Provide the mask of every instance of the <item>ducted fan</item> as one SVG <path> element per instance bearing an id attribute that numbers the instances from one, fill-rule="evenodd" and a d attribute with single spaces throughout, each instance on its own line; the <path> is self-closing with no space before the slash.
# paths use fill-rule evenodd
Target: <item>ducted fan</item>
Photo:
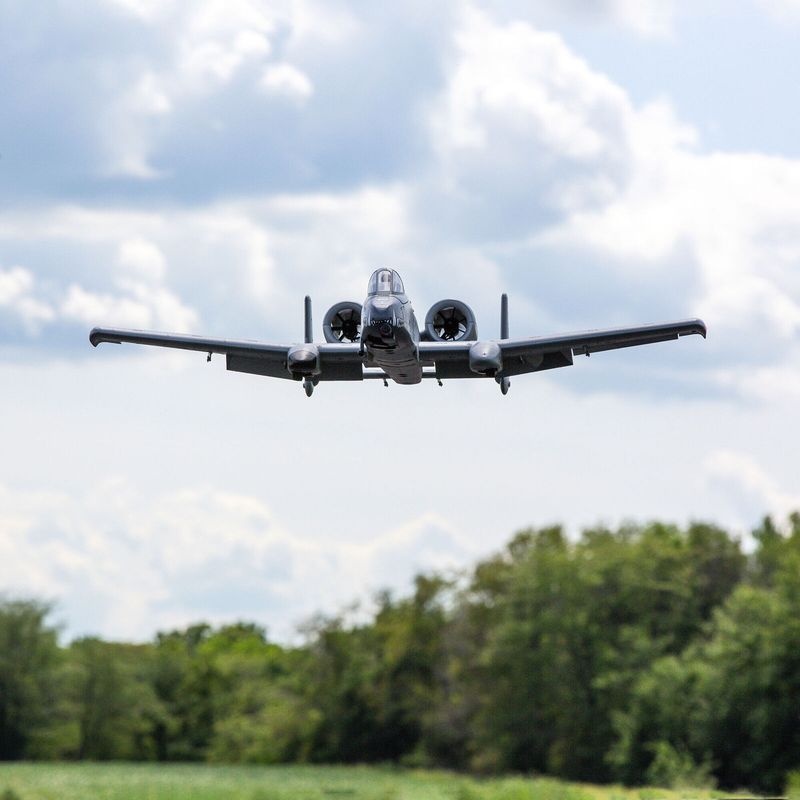
<path id="1" fill-rule="evenodd" d="M 477 327 L 475 317 L 470 307 L 461 301 L 450 299 L 446 299 L 434 304 L 428 312 L 425 321 L 425 331 L 427 339 L 433 341 L 470 341 L 477 340 Z"/>
<path id="2" fill-rule="evenodd" d="M 327 312 L 323 321 L 323 331 L 326 341 L 330 343 L 353 343 L 359 341 L 361 330 L 361 318 L 362 308 L 361 304 L 350 301 L 343 301 L 332 306 Z"/>

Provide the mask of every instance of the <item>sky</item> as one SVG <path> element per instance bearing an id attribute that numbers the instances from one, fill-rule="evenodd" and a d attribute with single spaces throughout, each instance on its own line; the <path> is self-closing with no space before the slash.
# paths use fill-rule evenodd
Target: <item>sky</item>
<path id="1" fill-rule="evenodd" d="M 256 620 L 278 641 L 291 641 L 314 612 L 335 613 L 385 587 L 403 593 L 418 570 L 460 570 L 499 549 L 518 529 L 561 521 L 574 536 L 585 526 L 635 520 L 716 521 L 744 536 L 766 512 L 781 518 L 800 505 L 796 463 L 800 434 L 800 121 L 795 96 L 800 77 L 800 0 L 448 0 L 377 5 L 345 0 L 86 0 L 80 4 L 0 2 L 0 593 L 53 601 L 66 638 L 90 634 L 137 641 L 193 621 Z M 341 300 L 362 300 L 371 271 L 383 265 L 398 269 L 420 317 L 439 298 L 458 297 L 474 308 L 482 338 L 498 336 L 500 295 L 509 292 L 512 336 L 702 317 L 709 335 L 578 359 L 572 368 L 515 378 L 506 398 L 490 380 L 384 388 L 380 383 L 321 385 L 309 400 L 299 384 L 224 371 L 224 359 L 126 346 L 89 346 L 88 329 L 103 324 L 290 343 L 302 338 L 302 300 L 312 294 L 317 328 L 327 307 Z"/>

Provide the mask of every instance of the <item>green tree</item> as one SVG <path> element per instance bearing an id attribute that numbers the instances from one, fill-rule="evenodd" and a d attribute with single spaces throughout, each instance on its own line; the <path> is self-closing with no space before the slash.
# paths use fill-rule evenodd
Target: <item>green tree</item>
<path id="1" fill-rule="evenodd" d="M 577 542 L 570 542 L 559 527 L 523 532 L 511 542 L 501 563 L 494 561 L 476 570 L 476 582 L 483 582 L 483 592 L 476 592 L 488 633 L 480 657 L 483 668 L 473 676 L 483 701 L 475 719 L 473 748 L 476 766 L 501 769 L 537 770 L 576 779 L 607 780 L 612 774 L 606 757 L 618 737 L 614 727 L 615 714 L 624 707 L 638 675 L 659 657 L 679 653 L 697 636 L 715 609 L 729 595 L 743 574 L 745 561 L 738 544 L 714 526 L 695 524 L 684 530 L 669 525 L 653 524 L 645 526 L 624 526 L 615 532 L 602 528 L 587 530 Z"/>
<path id="2" fill-rule="evenodd" d="M 103 760 L 117 759 L 140 760 L 153 759 L 156 755 L 154 733 L 165 713 L 151 685 L 152 650 L 150 646 L 109 643 L 90 637 L 77 640 L 69 647 L 68 658 L 71 669 L 71 694 L 79 731 L 75 756 L 80 759 Z"/>
<path id="3" fill-rule="evenodd" d="M 212 634 L 211 626 L 199 623 L 184 630 L 157 634 L 151 679 L 156 698 L 163 705 L 164 713 L 155 724 L 153 736 L 155 752 L 157 760 L 204 761 L 214 733 L 215 709 L 215 696 L 218 686 L 218 677 L 211 657 L 202 651 L 202 645 Z"/>
<path id="4" fill-rule="evenodd" d="M 314 734 L 320 715 L 310 706 L 297 685 L 295 674 L 303 659 L 303 654 L 293 650 L 286 650 L 268 641 L 264 630 L 254 625 L 240 623 L 220 629 L 208 637 L 200 647 L 203 656 L 211 660 L 217 678 L 214 717 L 214 732 L 207 755 L 211 761 L 249 763 L 272 763 L 309 761 Z"/>
<path id="5" fill-rule="evenodd" d="M 5 760 L 22 758 L 34 754 L 40 741 L 47 737 L 49 721 L 48 711 L 55 703 L 54 689 L 59 657 L 56 629 L 46 623 L 52 607 L 48 604 L 29 600 L 0 600 L 0 759 Z"/>

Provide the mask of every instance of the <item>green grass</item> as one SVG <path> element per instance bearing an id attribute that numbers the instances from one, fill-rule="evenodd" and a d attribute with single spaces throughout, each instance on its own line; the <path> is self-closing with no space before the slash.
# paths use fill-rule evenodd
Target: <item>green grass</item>
<path id="1" fill-rule="evenodd" d="M 681 800 L 686 797 L 701 800 L 722 795 L 705 790 L 676 792 L 656 789 L 639 790 L 571 784 L 549 779 L 508 778 L 477 780 L 444 772 L 368 767 L 333 767 L 299 766 L 264 767 L 142 764 L 72 764 L 15 763 L 0 765 L 0 800 L 344 800 L 645 800 Z"/>

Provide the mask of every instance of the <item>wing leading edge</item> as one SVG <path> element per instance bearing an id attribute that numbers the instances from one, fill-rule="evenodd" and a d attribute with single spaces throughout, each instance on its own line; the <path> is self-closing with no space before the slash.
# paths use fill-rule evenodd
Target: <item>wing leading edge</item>
<path id="1" fill-rule="evenodd" d="M 631 327 L 596 330 L 553 336 L 496 340 L 502 354 L 502 375 L 509 376 L 572 365 L 574 356 L 677 339 L 682 336 L 696 334 L 706 337 L 706 326 L 701 319 L 689 319 L 680 321 Z M 469 367 L 470 349 L 476 342 L 420 342 L 420 359 L 428 366 L 434 365 L 439 377 L 480 377 Z"/>
<path id="2" fill-rule="evenodd" d="M 109 328 L 93 328 L 89 335 L 90 343 L 94 346 L 103 343 L 127 343 L 156 346 L 200 352 L 225 355 L 227 370 L 295 380 L 300 380 L 298 376 L 291 373 L 288 367 L 289 352 L 300 345 L 271 344 L 252 340 L 233 340 L 208 338 L 192 335 Z M 358 344 L 318 344 L 313 346 L 319 352 L 321 380 L 361 380 L 362 363 Z"/>
<path id="3" fill-rule="evenodd" d="M 494 340 L 502 355 L 502 376 L 510 376 L 572 365 L 574 356 L 677 339 L 683 336 L 697 334 L 706 337 L 706 326 L 700 318 L 632 327 L 596 330 L 553 336 Z M 304 345 L 273 344 L 250 340 L 214 339 L 191 335 L 108 328 L 94 328 L 88 336 L 93 347 L 103 343 L 129 343 L 164 347 L 225 355 L 227 370 L 298 380 L 288 367 L 290 350 Z M 470 349 L 478 343 L 470 341 L 450 342 L 419 342 L 419 355 L 424 367 L 435 367 L 435 378 L 484 377 L 470 368 Z M 313 344 L 319 355 L 319 380 L 360 380 L 371 375 L 365 373 L 359 344 Z"/>

